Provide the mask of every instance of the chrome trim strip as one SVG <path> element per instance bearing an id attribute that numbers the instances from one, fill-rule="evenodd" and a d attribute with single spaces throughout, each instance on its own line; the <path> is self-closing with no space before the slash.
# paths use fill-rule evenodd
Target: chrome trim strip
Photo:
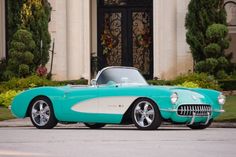
<path id="1" fill-rule="evenodd" d="M 160 111 L 174 112 L 177 112 L 179 110 L 175 109 L 160 109 Z M 220 112 L 221 113 L 226 111 L 224 110 L 219 110 L 215 109 L 211 111 L 214 112 Z M 185 110 L 180 110 L 183 111 Z"/>
<path id="2" fill-rule="evenodd" d="M 193 112 L 193 115 L 191 120 L 189 124 L 187 125 L 192 125 L 193 124 L 195 120 L 196 114 L 197 113 Z"/>
<path id="3" fill-rule="evenodd" d="M 177 109 L 160 109 L 160 111 L 175 112 L 177 112 Z"/>
<path id="4" fill-rule="evenodd" d="M 220 110 L 214 109 L 216 110 L 211 110 L 214 112 L 218 112 L 222 113 L 226 111 L 222 109 Z"/>
<path id="5" fill-rule="evenodd" d="M 207 116 L 208 114 L 206 122 L 205 121 L 204 125 L 207 125 L 210 119 L 210 117 L 211 117 L 209 112 L 207 112 Z"/>
<path id="6" fill-rule="evenodd" d="M 107 67 L 106 67 L 102 69 L 99 71 L 98 72 L 95 78 L 96 81 L 98 81 L 98 79 L 103 72 L 108 69 L 116 68 L 125 69 L 131 69 L 136 70 L 140 73 L 141 77 L 145 80 L 147 86 L 148 85 L 149 85 L 146 80 L 137 68 L 133 67 L 123 66 L 109 66 Z M 99 86 L 101 85 L 98 85 L 96 82 L 96 86 Z"/>

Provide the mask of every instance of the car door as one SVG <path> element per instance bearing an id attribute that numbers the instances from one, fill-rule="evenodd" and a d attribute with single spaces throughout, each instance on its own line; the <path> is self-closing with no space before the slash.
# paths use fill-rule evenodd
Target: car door
<path id="1" fill-rule="evenodd" d="M 64 117 L 65 121 L 87 122 L 95 122 L 97 121 L 98 105 L 98 92 L 97 87 L 93 87 L 89 86 L 84 88 L 70 87 L 73 89 L 67 90 L 69 91 L 65 93 L 65 101 L 63 105 L 64 109 Z"/>
<path id="2" fill-rule="evenodd" d="M 98 97 L 99 95 L 98 104 L 98 112 L 101 116 L 101 120 L 105 122 L 105 121 L 109 121 L 109 123 L 119 123 L 121 120 L 124 114 L 132 103 L 137 97 L 135 96 L 130 96 L 129 93 L 130 93 L 129 88 L 116 84 L 111 84 L 109 85 L 102 85 L 97 87 L 98 91 Z"/>

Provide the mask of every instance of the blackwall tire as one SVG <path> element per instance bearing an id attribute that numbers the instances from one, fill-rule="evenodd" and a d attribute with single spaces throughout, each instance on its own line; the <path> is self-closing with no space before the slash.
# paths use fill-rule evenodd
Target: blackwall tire
<path id="1" fill-rule="evenodd" d="M 44 97 L 39 97 L 35 99 L 31 104 L 29 111 L 30 118 L 32 123 L 36 128 L 41 129 L 50 129 L 56 126 L 58 122 L 55 116 L 52 104 L 50 100 L 48 98 Z"/>
<path id="2" fill-rule="evenodd" d="M 160 112 L 156 104 L 152 101 L 148 99 L 144 98 L 142 98 L 135 102 L 135 103 L 132 110 L 132 120 L 135 125 L 138 129 L 145 130 L 156 130 L 161 124 L 162 119 L 161 118 Z"/>

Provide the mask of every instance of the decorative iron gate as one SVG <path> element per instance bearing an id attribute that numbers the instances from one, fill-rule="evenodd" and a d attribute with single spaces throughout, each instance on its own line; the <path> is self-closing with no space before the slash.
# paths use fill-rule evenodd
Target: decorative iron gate
<path id="1" fill-rule="evenodd" d="M 138 68 L 143 75 L 147 78 L 152 78 L 153 72 L 153 37 L 152 4 L 152 0 L 98 0 L 98 55 L 99 69 L 100 69 L 106 66 L 132 66 Z"/>

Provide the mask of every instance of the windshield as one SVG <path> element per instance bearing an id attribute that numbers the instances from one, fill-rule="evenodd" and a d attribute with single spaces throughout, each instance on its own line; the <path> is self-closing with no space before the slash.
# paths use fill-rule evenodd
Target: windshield
<path id="1" fill-rule="evenodd" d="M 147 85 L 147 83 L 145 79 L 143 77 L 139 72 L 139 71 L 133 68 L 120 68 L 112 67 L 114 68 L 109 68 L 104 70 L 99 76 L 99 78 L 97 78 L 97 83 L 98 85 L 105 84 L 113 83 L 120 84 L 136 84 Z"/>

